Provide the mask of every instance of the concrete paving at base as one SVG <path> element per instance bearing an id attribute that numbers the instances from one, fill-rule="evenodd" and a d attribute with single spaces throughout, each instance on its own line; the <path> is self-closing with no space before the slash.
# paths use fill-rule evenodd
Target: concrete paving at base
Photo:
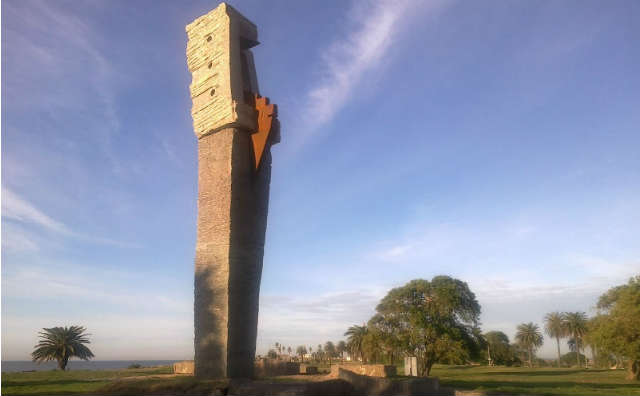
<path id="1" fill-rule="evenodd" d="M 459 390 L 439 386 L 438 377 L 400 377 L 394 375 L 387 365 L 359 365 L 355 364 L 333 365 L 329 373 L 315 374 L 304 374 L 297 370 L 307 369 L 305 364 L 286 362 L 256 362 L 256 372 L 270 373 L 253 380 L 245 379 L 229 379 L 228 388 L 220 391 L 232 395 L 321 395 L 333 396 L 362 395 L 397 396 L 404 395 L 411 396 L 415 395 L 432 396 L 485 396 L 486 392 Z M 193 360 L 174 363 L 174 374 L 153 375 L 143 378 L 164 378 L 193 376 Z M 279 375 L 282 371 L 300 374 Z M 141 377 L 122 378 L 128 380 L 140 379 Z M 274 363 L 290 363 L 279 365 Z M 510 396 L 504 393 L 500 396 Z"/>

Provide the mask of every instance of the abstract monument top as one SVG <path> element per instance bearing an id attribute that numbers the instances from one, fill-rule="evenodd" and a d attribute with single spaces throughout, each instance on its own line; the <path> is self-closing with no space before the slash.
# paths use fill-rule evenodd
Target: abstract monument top
<path id="1" fill-rule="evenodd" d="M 187 53 L 188 67 L 192 74 L 192 82 L 190 86 L 192 101 L 192 114 L 195 133 L 198 139 L 225 128 L 236 128 L 248 131 L 252 136 L 257 167 L 272 128 L 275 132 L 271 138 L 271 144 L 279 141 L 277 121 L 270 127 L 276 116 L 275 105 L 268 105 L 268 99 L 260 98 L 253 57 L 250 49 L 258 44 L 256 26 L 229 5 L 221 3 L 217 8 L 198 18 L 185 28 L 188 36 Z"/>

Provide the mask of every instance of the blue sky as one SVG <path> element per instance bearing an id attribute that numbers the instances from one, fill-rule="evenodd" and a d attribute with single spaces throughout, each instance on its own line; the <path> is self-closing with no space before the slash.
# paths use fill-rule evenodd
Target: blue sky
<path id="1" fill-rule="evenodd" d="M 638 49 L 640 3 L 632 1 L 496 2 L 341 2 L 240 1 L 230 3 L 258 25 L 261 44 L 254 51 L 261 91 L 279 105 L 283 141 L 273 148 L 273 174 L 261 296 L 258 353 L 276 341 L 293 347 L 339 340 L 348 326 L 366 321 L 387 290 L 413 279 L 448 274 L 467 281 L 482 305 L 482 329 L 505 331 L 511 338 L 519 322 L 541 323 L 546 311 L 582 310 L 592 314 L 597 296 L 640 271 L 640 53 Z M 193 274 L 197 184 L 196 141 L 191 124 L 185 25 L 218 5 L 210 1 L 2 1 L 2 359 L 27 360 L 41 327 L 81 323 L 91 331 L 96 359 L 183 359 L 193 357 Z M 539 355 L 554 356 L 554 345 L 548 338 Z"/>

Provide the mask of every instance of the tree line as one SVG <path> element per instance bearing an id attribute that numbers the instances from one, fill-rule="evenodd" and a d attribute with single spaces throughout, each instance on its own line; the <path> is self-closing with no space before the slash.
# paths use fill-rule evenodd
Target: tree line
<path id="1" fill-rule="evenodd" d="M 345 354 L 348 350 L 346 342 L 342 340 L 336 343 L 328 341 L 323 345 L 318 343 L 317 347 L 300 345 L 294 351 L 290 346 L 286 347 L 278 342 L 275 343 L 275 347 L 269 350 L 267 356 L 274 359 L 278 358 L 287 357 L 292 360 L 294 359 L 305 363 L 305 357 L 308 356 L 308 359 L 318 362 L 327 361 L 330 365 L 333 360 L 344 360 Z"/>
<path id="2" fill-rule="evenodd" d="M 368 363 L 397 364 L 406 356 L 417 357 L 419 375 L 428 376 L 434 363 L 455 364 L 466 364 L 471 362 L 506 365 L 520 365 L 525 362 L 530 366 L 546 364 L 543 360 L 535 358 L 535 352 L 542 346 L 544 339 L 541 328 L 533 322 L 519 324 L 512 344 L 507 335 L 500 331 L 481 332 L 479 325 L 480 305 L 466 283 L 448 276 L 436 276 L 431 281 L 420 279 L 413 280 L 401 287 L 392 289 L 380 302 L 373 317 L 365 324 L 352 326 L 346 331 L 348 352 L 356 359 Z M 544 332 L 556 342 L 558 356 L 556 365 L 587 365 L 587 359 L 583 353 L 586 347 L 590 348 L 594 366 L 602 367 L 627 367 L 629 379 L 640 380 L 640 276 L 635 276 L 626 284 L 612 288 L 601 296 L 597 303 L 597 314 L 589 319 L 584 312 L 550 312 L 544 318 Z M 561 356 L 560 343 L 561 339 L 566 339 L 570 353 Z"/>

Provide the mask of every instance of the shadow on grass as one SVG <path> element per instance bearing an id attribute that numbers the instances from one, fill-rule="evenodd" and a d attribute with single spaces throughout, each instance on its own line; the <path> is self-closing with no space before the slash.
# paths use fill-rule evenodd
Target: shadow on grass
<path id="1" fill-rule="evenodd" d="M 61 385 L 76 385 L 86 383 L 108 382 L 111 379 L 106 378 L 104 379 L 76 379 L 54 380 L 45 379 L 41 380 L 19 381 L 14 381 L 2 380 L 2 387 L 31 387 L 38 386 Z"/>
<path id="2" fill-rule="evenodd" d="M 482 387 L 487 389 L 496 388 L 504 388 L 508 387 L 515 388 L 523 388 L 535 390 L 535 388 L 553 388 L 558 390 L 558 394 L 567 394 L 562 392 L 562 388 L 576 388 L 605 389 L 620 389 L 639 390 L 640 385 L 637 383 L 627 383 L 629 384 L 614 383 L 576 382 L 572 381 L 556 382 L 558 381 L 548 382 L 521 382 L 499 381 L 477 380 L 471 380 L 467 381 L 461 380 L 442 380 L 441 384 L 445 386 L 465 388 L 466 389 Z"/>
<path id="3" fill-rule="evenodd" d="M 550 370 L 538 371 L 540 370 L 532 371 L 488 371 L 485 373 L 489 373 L 493 375 L 505 375 L 524 376 L 522 377 L 531 376 L 558 376 L 576 374 L 585 372 L 584 370 L 572 370 L 560 371 L 556 370 L 552 371 Z M 595 370 L 590 372 L 596 372 Z"/>
<path id="4" fill-rule="evenodd" d="M 215 394 L 226 394 L 229 385 L 227 380 L 199 380 L 193 377 L 186 377 L 182 378 L 162 379 L 126 380 L 122 380 L 109 383 L 90 393 L 100 395 L 184 395 Z"/>
<path id="5" fill-rule="evenodd" d="M 479 367 L 475 366 L 453 366 L 444 368 L 446 370 L 465 370 L 476 369 Z M 436 370 L 440 368 L 441 367 L 433 367 L 432 371 L 433 370 Z"/>

